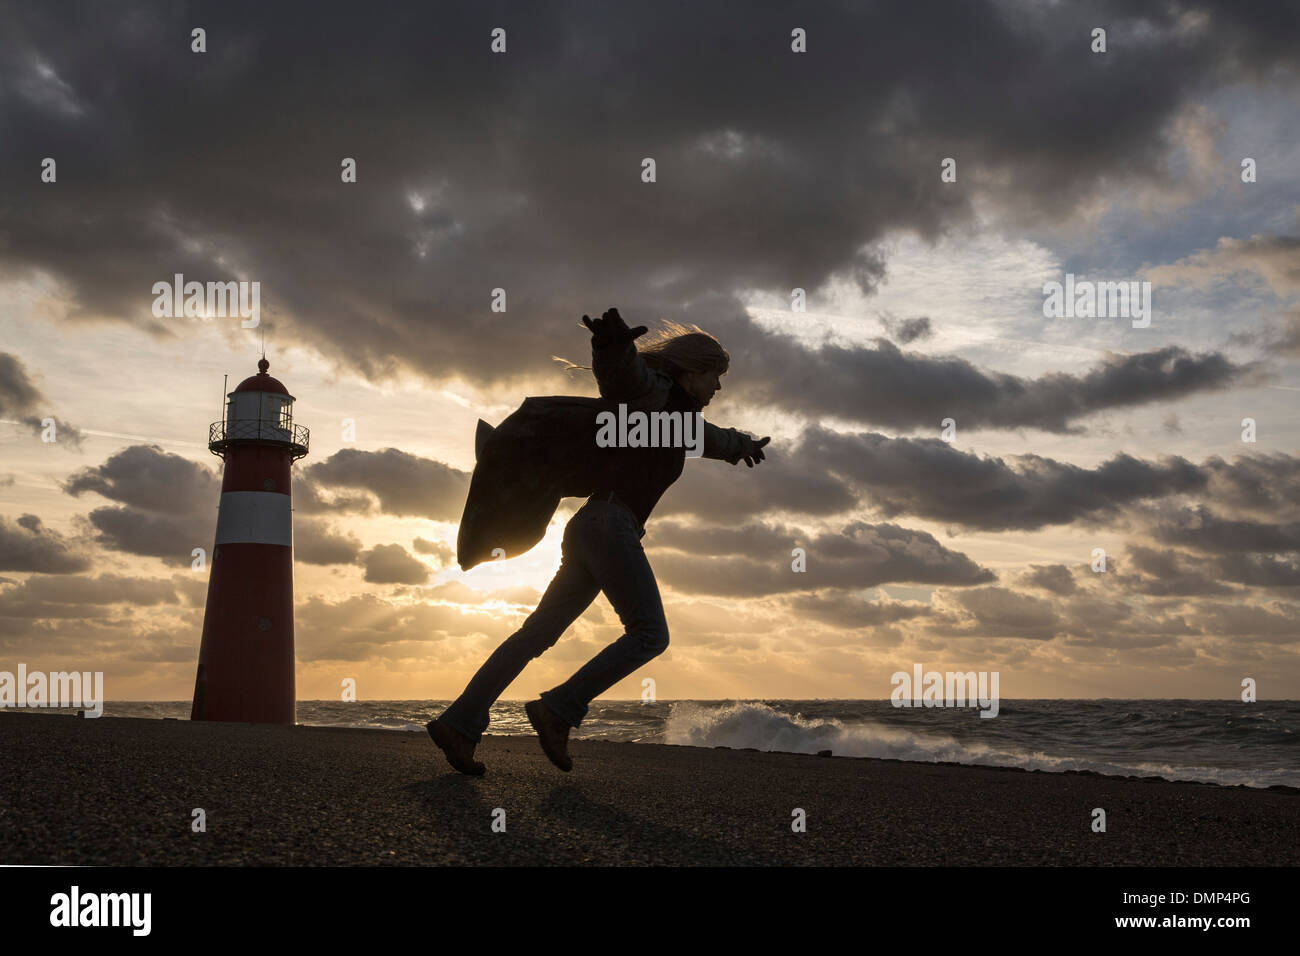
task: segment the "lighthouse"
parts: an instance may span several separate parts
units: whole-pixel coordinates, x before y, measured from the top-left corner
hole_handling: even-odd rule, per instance
[[[292,423],[293,398],[282,383],[268,374],[269,363],[264,356],[258,363],[258,373],[246,379],[227,395],[224,419],[209,426],[209,451],[225,460],[191,719],[293,724],[296,716],[292,573],[293,567],[290,474],[291,464],[308,453],[308,429]]]

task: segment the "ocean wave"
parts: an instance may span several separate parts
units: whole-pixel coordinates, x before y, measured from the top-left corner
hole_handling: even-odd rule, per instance
[[[300,725],[307,726],[358,729],[376,729],[406,731],[422,733],[426,732],[425,723],[394,718],[352,721],[299,721]]]
[[[1115,762],[1085,757],[1074,757],[995,746],[971,740],[961,741],[946,734],[893,727],[871,720],[809,719],[781,712],[762,702],[737,702],[719,707],[687,702],[673,703],[664,736],[665,743],[687,746],[745,748],[777,752],[812,753],[828,749],[838,756],[869,757],[921,762],[938,762],[1009,767],[1050,772],[1089,771],[1110,775],[1141,776],[1262,788],[1274,785],[1300,786],[1300,774],[1284,770],[1181,765],[1149,761]]]

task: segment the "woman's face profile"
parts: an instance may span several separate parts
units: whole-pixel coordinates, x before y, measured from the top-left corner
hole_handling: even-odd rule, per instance
[[[678,383],[703,407],[709,404],[715,392],[721,388],[720,381],[720,375],[715,371],[704,371],[700,372],[681,372],[677,379]]]

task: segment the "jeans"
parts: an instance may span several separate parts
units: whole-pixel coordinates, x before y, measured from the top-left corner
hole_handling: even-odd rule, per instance
[[[666,649],[670,640],[658,586],[639,539],[645,534],[631,511],[616,499],[590,498],[571,518],[562,537],[562,563],[536,609],[516,632],[495,650],[470,681],[465,690],[441,715],[441,720],[476,742],[489,724],[489,708],[524,669],[527,663],[555,644],[564,632],[589,606],[602,590],[621,619],[625,633],[560,685],[539,695],[548,707],[572,727],[578,727],[587,714],[589,702]]]

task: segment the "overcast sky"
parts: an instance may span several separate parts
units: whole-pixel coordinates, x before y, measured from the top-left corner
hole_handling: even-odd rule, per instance
[[[480,417],[495,425],[530,395],[597,393],[590,373],[565,372],[553,355],[588,363],[590,339],[579,318],[616,305],[632,325],[692,321],[720,338],[733,360],[707,418],[773,440],[759,468],[693,459],[656,508],[643,541],[665,597],[671,649],[608,694],[634,698],[649,675],[663,698],[886,698],[900,668],[999,670],[1003,697],[1235,697],[1250,676],[1266,698],[1300,697],[1300,74],[1300,14],[1289,4],[1184,3],[474,3],[469,5],[0,3],[0,668],[104,670],[109,699],[187,699],[192,691],[207,584],[190,553],[212,547],[222,463],[206,450],[207,425],[221,416],[222,382],[252,375],[262,347],[311,434],[311,453],[293,468],[298,697],[336,699],[347,676],[363,698],[450,698],[535,605],[555,569],[571,498],[529,555],[460,572],[452,556]],[[260,327],[243,328],[239,316],[156,317],[153,285],[185,279],[260,283]],[[1046,318],[1043,288],[1072,281],[1151,283],[1150,324],[1119,317]],[[604,597],[504,695],[522,699],[562,680],[622,630]]]

